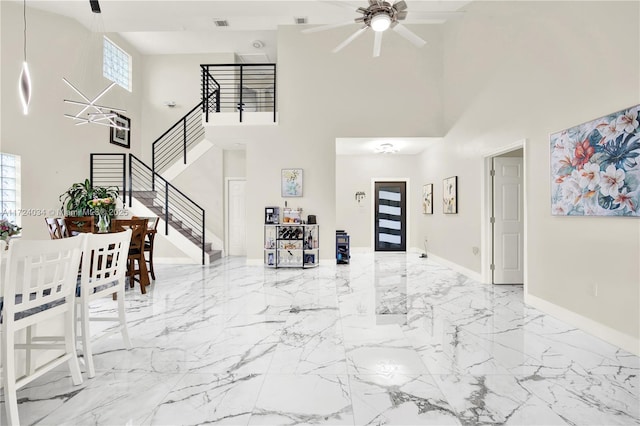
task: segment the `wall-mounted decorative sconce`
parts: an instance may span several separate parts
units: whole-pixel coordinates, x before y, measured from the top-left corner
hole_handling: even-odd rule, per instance
[[[366,198],[366,193],[363,191],[359,191],[355,193],[355,200],[359,203],[364,199]]]

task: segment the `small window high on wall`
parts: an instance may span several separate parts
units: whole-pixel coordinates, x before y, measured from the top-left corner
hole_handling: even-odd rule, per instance
[[[104,37],[103,52],[103,74],[105,78],[115,82],[122,87],[131,92],[131,74],[132,76],[131,56],[118,46],[106,37]]]
[[[13,155],[0,152],[0,217],[8,220],[13,223],[20,225],[21,217],[17,214],[20,208],[20,157]]]

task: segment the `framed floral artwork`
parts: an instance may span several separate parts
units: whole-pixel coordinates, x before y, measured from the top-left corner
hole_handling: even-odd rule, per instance
[[[294,169],[282,169],[281,174],[281,197],[301,197],[303,193],[303,170],[298,168]]]
[[[551,201],[552,215],[563,216],[640,216],[640,142],[639,117],[640,105],[631,107],[550,135],[551,161]]]
[[[422,198],[423,214],[433,214],[433,184],[424,184],[423,189]]]
[[[457,176],[453,176],[443,180],[443,212],[446,214],[458,214],[457,197]]]

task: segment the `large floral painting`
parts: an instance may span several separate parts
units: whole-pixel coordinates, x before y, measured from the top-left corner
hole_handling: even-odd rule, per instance
[[[551,135],[551,172],[552,184],[551,191],[552,215],[623,216],[640,216],[640,140],[639,117],[640,105],[632,107]]]

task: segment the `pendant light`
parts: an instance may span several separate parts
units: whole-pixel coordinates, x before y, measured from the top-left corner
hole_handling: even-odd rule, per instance
[[[75,114],[64,114],[65,117],[74,120],[76,125],[95,124],[122,130],[128,131],[129,127],[120,120],[118,120],[118,113],[127,111],[124,109],[97,104],[97,102],[118,83],[112,82],[99,93],[93,97],[86,95],[66,78],[63,77],[62,81],[76,93],[80,98],[80,100],[63,99],[64,103],[70,104],[82,108]],[[103,37],[96,37],[104,33],[104,25],[101,16],[101,9],[98,0],[89,0],[90,6],[94,18],[91,30],[92,39],[87,41],[86,50],[88,52],[96,48],[95,39]],[[82,57],[84,68],[82,74],[88,75],[89,73],[91,59],[88,54],[87,57]]]
[[[27,31],[26,8],[26,0],[23,0],[23,10],[24,32],[24,41],[23,45],[24,55],[24,60],[23,62],[19,80],[19,92],[24,115],[27,115],[31,98],[31,81],[29,69],[27,61]]]

